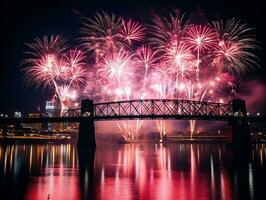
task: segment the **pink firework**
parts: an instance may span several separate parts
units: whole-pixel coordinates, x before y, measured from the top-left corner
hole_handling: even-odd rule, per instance
[[[202,101],[225,102],[236,94],[234,72],[245,72],[250,68],[257,66],[255,51],[257,44],[251,28],[237,20],[232,19],[225,22],[219,21],[197,25],[192,24],[177,10],[166,17],[154,15],[151,20],[152,24],[148,25],[128,19],[105,13],[97,13],[91,18],[87,18],[82,29],[83,37],[83,45],[95,58],[95,63],[91,63],[92,67],[88,68],[85,54],[81,51],[76,49],[68,51],[64,40],[57,36],[48,37],[46,36],[41,39],[36,39],[34,43],[27,45],[31,48],[30,57],[24,61],[27,83],[46,86],[55,92],[55,96],[61,106],[61,113],[72,105],[81,92],[96,101],[111,101],[136,99],[173,98]],[[120,130],[125,133],[126,138],[134,139],[143,122],[132,123],[123,121],[118,124]],[[157,124],[162,138],[166,133],[169,124],[159,121]],[[190,121],[190,128],[191,134],[196,130],[195,121]],[[84,85],[85,91],[82,91]]]
[[[132,41],[142,41],[140,40],[144,39],[145,33],[144,35],[145,28],[140,23],[136,22],[132,22],[132,20],[130,19],[127,21],[126,22],[123,18],[122,23],[122,28],[120,33],[122,38],[130,45],[132,44]]]
[[[185,40],[188,46],[193,50],[201,52],[212,49],[212,48],[216,43],[216,39],[214,30],[209,27],[205,25],[193,25],[187,30]]]
[[[31,47],[32,52],[28,52],[32,57],[32,58],[24,60],[23,64],[26,65],[23,69],[26,73],[25,76],[27,81],[31,84],[36,83],[37,86],[43,85],[45,86],[49,86],[49,89],[53,89],[58,100],[60,104],[60,113],[61,117],[66,108],[64,102],[73,100],[73,94],[71,97],[67,94],[75,89],[86,83],[86,78],[87,72],[85,68],[85,54],[78,50],[71,50],[66,53],[63,51],[67,49],[62,46],[64,40],[60,40],[56,37],[52,36],[50,39],[46,36],[42,39],[36,39],[35,42],[27,46]]]
[[[21,63],[26,67],[22,70],[26,72],[26,80],[28,84],[36,83],[36,87],[42,85],[46,86],[50,85],[54,78],[63,78],[65,74],[64,75],[63,68],[64,70],[63,63],[59,60],[59,55],[63,53],[67,48],[65,42],[67,41],[58,36],[50,36],[52,37],[44,36],[41,40],[40,38],[36,38],[34,43],[28,44],[27,45],[32,50],[26,53],[31,57],[26,59]]]
[[[52,35],[53,36],[49,37],[46,35],[42,38],[36,38],[34,43],[30,43],[26,45],[33,51],[27,52],[26,53],[31,55],[35,58],[37,59],[42,56],[46,54],[61,54],[66,51],[67,47],[66,44],[66,40],[57,35],[56,36]],[[29,61],[32,59],[27,59],[24,61]]]
[[[173,97],[173,93],[174,87],[175,87],[174,82],[169,72],[169,69],[166,63],[164,62],[162,62],[158,64],[151,75],[150,88],[152,90],[153,98],[171,98]]]
[[[55,59],[53,55],[46,55],[48,56],[44,56],[41,58],[35,63],[30,66],[23,69],[25,72],[26,70],[25,79],[27,82],[27,84],[32,84],[37,83],[37,86],[41,86],[39,85],[42,84],[45,86],[48,86],[52,80],[52,79],[54,76],[53,74],[52,76],[53,70],[53,64]]]
[[[190,26],[189,21],[184,19],[184,13],[183,15],[178,11],[174,12],[169,14],[171,15],[167,17],[160,17],[156,15],[152,20],[153,24],[150,27],[150,33],[152,37],[149,40],[152,45],[158,49],[162,49],[163,50],[169,46],[178,45],[180,41],[182,41],[183,38],[187,30]]]
[[[67,79],[71,81],[69,81],[69,85],[70,87],[73,83],[75,87],[80,87],[80,86],[85,84],[86,82],[86,77],[88,74],[86,67],[85,59],[86,57],[84,53],[82,51],[75,49],[76,50],[71,50],[66,54],[65,55],[65,60],[67,72]]]
[[[86,18],[86,23],[85,21],[84,26],[81,30],[83,34],[82,40],[84,41],[84,45],[88,50],[93,51],[96,55],[96,62],[98,62],[100,58],[101,58],[107,54],[116,51],[116,49],[122,46],[122,41],[120,35],[120,33],[122,25],[122,18],[118,17],[113,14],[109,15],[107,13],[103,12],[101,13],[97,13],[92,17],[94,18]]]
[[[166,49],[164,57],[165,61],[170,65],[176,65],[180,66],[182,65],[186,65],[186,63],[192,62],[195,58],[191,51],[189,47],[183,44],[181,44],[177,46],[170,46]]]
[[[105,56],[103,59],[103,62],[99,65],[101,66],[97,71],[97,73],[101,74],[101,76],[106,78],[110,80],[110,81],[115,80],[118,82],[121,82],[122,80],[126,80],[134,75],[132,70],[133,70],[132,66],[131,65],[131,59],[133,55],[128,53],[128,52],[123,49],[121,49],[116,53],[110,54]]]
[[[185,39],[186,43],[192,50],[197,52],[196,71],[197,78],[199,78],[199,74],[200,70],[199,68],[201,60],[200,59],[200,54],[201,52],[210,51],[212,48],[216,43],[216,39],[214,31],[209,27],[205,25],[192,25],[187,31]]]
[[[153,50],[149,47],[143,46],[137,50],[137,58],[138,56],[137,62],[136,64],[142,67],[144,67],[144,89],[146,86],[146,79],[148,71],[149,68],[155,66],[160,57],[159,57],[158,53],[160,52],[157,50]]]
[[[55,81],[60,81],[66,78],[67,73],[66,72],[66,67],[64,62],[63,62],[54,55],[53,54],[43,55],[40,59],[34,59],[35,61],[36,62],[29,65],[23,69],[26,72],[25,77],[26,75],[26,80],[28,84],[34,84],[37,86],[42,86],[40,85],[48,86],[52,84],[53,85]]]
[[[176,79],[184,78],[184,76],[185,76],[196,73],[195,72],[194,66],[195,68],[195,57],[190,49],[190,48],[183,44],[180,44],[180,45],[167,48],[164,55],[163,54],[163,58],[169,67],[169,72],[176,77]]]
[[[246,71],[250,67],[258,66],[257,61],[258,59],[253,50],[258,48],[257,43],[255,37],[252,33],[252,29],[248,28],[246,24],[242,24],[241,22],[234,19],[226,20],[226,24],[222,21],[216,21],[212,23],[216,31],[216,36],[218,41],[216,47],[215,45],[213,64],[219,67],[219,69],[224,69],[231,72],[242,72]]]
[[[138,61],[137,62],[138,64],[144,66],[145,70],[146,69],[152,66],[156,65],[157,62],[159,58],[159,54],[158,56],[159,51],[153,51],[148,45],[147,47],[143,45],[142,46],[142,47],[137,50]]]

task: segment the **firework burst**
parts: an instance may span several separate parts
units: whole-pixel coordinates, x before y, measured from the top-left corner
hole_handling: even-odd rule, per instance
[[[190,26],[189,21],[184,20],[184,15],[183,15],[179,13],[181,12],[177,11],[173,13],[172,14],[171,12],[169,17],[160,17],[156,15],[152,20],[153,24],[150,27],[150,33],[152,37],[150,39],[150,43],[155,47],[158,49],[165,50],[166,47],[167,49],[169,45],[172,46],[176,45],[177,46],[183,38],[187,30]]]
[[[122,46],[121,36],[120,35],[120,31],[122,27],[122,18],[118,17],[113,14],[109,15],[107,13],[103,12],[101,13],[97,13],[92,17],[94,18],[86,18],[86,23],[85,21],[84,26],[81,30],[84,35],[81,40],[84,41],[84,46],[89,50],[95,53],[96,55],[96,62],[98,62],[100,58],[101,58],[110,52],[115,52],[117,48]]]
[[[105,77],[111,81],[115,81],[114,80],[120,83],[122,80],[126,80],[131,77],[132,77],[133,73],[132,71],[133,69],[131,63],[131,59],[133,55],[128,53],[128,52],[123,49],[121,49],[116,53],[107,55],[103,58],[103,62],[99,65],[102,66],[96,71],[103,77]]]
[[[131,45],[132,43],[132,41],[142,41],[140,40],[144,39],[145,34],[144,33],[145,29],[140,23],[136,22],[132,22],[131,18],[129,21],[122,20],[122,28],[120,33],[122,38],[129,44]]]
[[[151,19],[151,25],[144,25],[131,19],[125,20],[124,18],[103,12],[97,13],[92,18],[86,18],[82,30],[82,42],[88,53],[95,56],[95,62],[91,63],[90,69],[86,61],[86,54],[77,49],[69,50],[66,46],[65,40],[58,36],[44,37],[40,39],[35,39],[34,43],[28,45],[31,50],[28,54],[29,58],[23,61],[26,80],[29,84],[44,85],[53,90],[61,106],[61,111],[70,107],[80,94],[90,96],[96,101],[112,101],[136,99],[174,98],[201,101],[226,102],[236,95],[235,72],[245,72],[250,68],[257,66],[257,58],[254,52],[258,47],[251,28],[237,20],[233,19],[196,25],[185,19],[184,15],[177,11],[165,16],[154,15]],[[122,121],[117,123],[119,130],[125,134],[125,138],[135,139],[143,123],[141,121],[131,122]],[[162,139],[166,133],[168,124],[162,121],[157,121],[157,126]],[[196,122],[190,120],[190,133],[195,132]]]
[[[69,82],[69,87],[72,86],[73,83],[75,87],[79,87],[85,84],[86,84],[86,78],[88,74],[87,72],[85,60],[86,56],[85,55],[82,51],[75,49],[76,50],[71,50],[66,54],[64,55],[65,57],[67,79],[71,82]]]
[[[34,43],[28,45],[32,51],[28,53],[34,57],[32,58],[24,60],[22,64],[26,66],[21,70],[25,71],[25,78],[28,84],[35,84],[37,87],[42,85],[47,86],[50,90],[52,87],[55,93],[54,97],[55,97],[59,100],[60,108],[60,115],[62,116],[65,109],[67,108],[64,102],[69,101],[75,99],[68,96],[69,92],[82,85],[86,83],[86,76],[87,72],[85,68],[85,61],[84,63],[85,55],[81,51],[77,50],[70,50],[68,53],[64,45],[65,41],[58,36],[53,36],[49,37],[44,35],[43,39],[36,39]]]
[[[36,38],[34,43],[25,44],[33,51],[30,51],[25,53],[29,54],[38,59],[38,58],[43,56],[45,54],[62,54],[67,48],[66,44],[66,40],[57,35],[56,36],[52,35],[53,36],[49,37],[46,35],[42,38]],[[27,59],[24,61],[30,62],[31,60],[32,59]],[[33,61],[34,63],[34,60]]]
[[[252,29],[248,28],[247,24],[242,24],[239,20],[233,19],[229,19],[225,24],[222,20],[213,22],[213,25],[216,31],[217,43],[215,47],[214,54],[213,64],[221,68],[231,72],[242,72],[246,71],[249,67],[253,68],[254,66],[258,66],[257,61],[258,59],[253,50],[258,48],[258,46],[255,37],[252,33]]]
[[[209,27],[205,25],[193,25],[187,30],[185,40],[189,47],[191,47],[191,49],[196,51],[203,52],[211,49],[216,43],[216,39],[214,30]]]

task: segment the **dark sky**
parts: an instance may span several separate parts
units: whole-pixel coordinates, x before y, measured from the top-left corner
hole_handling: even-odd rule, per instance
[[[1,0],[0,4],[1,14],[0,24],[1,36],[1,44],[0,81],[0,112],[12,112],[16,110],[24,111],[31,111],[36,110],[38,104],[43,104],[47,99],[48,92],[25,87],[23,83],[23,75],[20,71],[19,66],[20,61],[24,58],[23,52],[27,50],[25,43],[32,42],[34,38],[45,35],[58,34],[66,38],[74,45],[76,42],[75,38],[79,36],[78,31],[82,22],[81,17],[90,16],[96,11],[101,11],[114,12],[115,14],[133,18],[139,20],[147,20],[149,11],[158,10],[170,10],[174,8],[179,8],[187,14],[205,13],[206,19],[221,18],[226,19],[232,17],[240,19],[256,29],[256,33],[262,49],[259,53],[261,68],[255,71],[249,78],[256,79],[266,82],[266,71],[264,67],[265,62],[266,24],[263,22],[266,18],[266,10],[262,0],[252,0],[245,2],[237,0],[224,0],[226,1],[206,0],[165,0],[159,1],[137,0],[105,1],[97,0],[93,1],[87,0],[38,0],[34,1],[20,0]]]

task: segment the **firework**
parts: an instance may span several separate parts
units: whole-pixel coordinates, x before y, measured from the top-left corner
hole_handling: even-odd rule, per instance
[[[154,47],[158,49],[165,50],[166,47],[167,49],[169,45],[172,46],[176,45],[177,46],[183,38],[187,30],[190,26],[189,21],[184,20],[184,15],[183,15],[179,13],[181,12],[177,11],[173,13],[172,14],[171,12],[169,17],[160,17],[157,15],[152,18],[152,22],[153,22],[151,26],[150,33],[152,37],[149,41]]]
[[[46,37],[36,39],[34,43],[27,45],[30,47],[29,58],[24,60],[26,81],[31,84],[44,85],[53,90],[61,106],[61,111],[70,107],[80,95],[86,95],[96,101],[112,101],[138,99],[158,99],[174,98],[200,101],[225,102],[234,97],[236,93],[235,72],[244,72],[257,65],[257,59],[254,50],[258,47],[251,28],[237,20],[218,21],[196,25],[185,19],[185,16],[177,10],[167,16],[154,15],[151,19],[151,24],[143,24],[132,19],[126,20],[122,17],[104,13],[96,13],[92,18],[86,18],[82,30],[82,42],[88,53],[95,57],[95,61],[90,63],[90,68],[86,61],[86,54],[77,49],[69,50],[66,46],[66,41],[58,36]],[[119,130],[124,133],[125,138],[135,139],[143,123],[142,121],[129,122],[123,121],[117,122]],[[171,125],[159,120],[156,123],[162,139]],[[192,135],[197,128],[196,121],[190,121],[190,131]]]
[[[66,44],[66,40],[60,37],[61,36],[56,36],[52,35],[51,37],[48,37],[46,34],[42,39],[38,38],[36,38],[34,43],[30,43],[26,45],[33,51],[25,52],[33,56],[34,58],[29,59],[27,59],[24,61],[30,62],[36,58],[38,59],[40,57],[46,54],[58,54],[56,55],[63,53],[67,48]]]
[[[216,40],[215,33],[211,28],[205,25],[193,25],[187,30],[185,40],[189,47],[190,45],[191,49],[199,52],[203,52],[207,50],[209,50],[216,44]]]
[[[26,72],[26,80],[28,84],[34,84],[36,83],[38,87],[42,84],[45,86],[50,85],[51,81],[56,77],[59,78],[64,76],[64,74],[61,70],[63,69],[62,63],[58,60],[58,56],[62,53],[67,49],[66,45],[66,40],[65,40],[59,36],[52,36],[51,37],[45,36],[41,39],[40,38],[36,38],[34,43],[26,44],[32,51],[25,52],[31,57],[23,60],[22,64],[26,66],[26,67],[22,69]]]
[[[242,24],[239,20],[233,19],[229,19],[225,24],[222,20],[213,22],[213,25],[216,31],[217,43],[215,47],[214,54],[215,56],[213,60],[213,64],[218,67],[227,70],[231,72],[243,72],[250,67],[258,66],[257,61],[258,59],[253,50],[258,48],[257,43],[255,37],[252,33],[252,29],[248,28],[247,24]]]
[[[49,90],[53,88],[55,94],[54,96],[59,100],[60,108],[60,115],[62,116],[65,109],[67,109],[65,102],[75,99],[72,92],[72,95],[69,95],[73,90],[86,82],[86,73],[84,58],[85,60],[85,54],[78,50],[71,50],[67,53],[65,46],[63,45],[65,41],[58,36],[51,36],[51,38],[44,36],[43,39],[36,39],[34,43],[28,45],[32,51],[27,53],[33,56],[33,58],[23,60],[23,64],[26,66],[22,69],[27,73],[25,73],[26,81],[30,84],[34,84],[37,86],[45,85],[43,86],[49,86]]]
[[[192,25],[188,30],[186,34],[185,40],[189,47],[193,50],[197,52],[196,70],[197,76],[199,73],[199,68],[201,60],[200,59],[200,53],[209,50],[216,44],[216,40],[214,31],[209,27],[204,25],[205,26],[199,25]]]
[[[116,48],[121,46],[121,41],[120,32],[122,24],[122,18],[118,17],[113,14],[109,15],[107,13],[103,12],[101,13],[97,13],[92,17],[94,18],[86,18],[85,20],[84,26],[81,30],[84,36],[83,35],[82,39],[84,42],[84,46],[89,50],[95,53],[96,57],[96,62],[98,62],[100,58],[107,54],[109,53],[107,52],[113,52],[117,49]]]
[[[129,54],[128,52],[123,49],[120,49],[117,53],[106,55],[103,59],[103,63],[100,64],[101,67],[97,70],[98,73],[102,75],[102,77],[106,77],[107,78],[111,81],[115,80],[116,81],[120,84],[122,80],[126,80],[133,76],[133,74],[131,64],[131,59],[133,55]]]
[[[142,66],[140,67],[144,67],[144,91],[146,86],[146,81],[148,70],[151,67],[156,66],[157,62],[159,58],[157,55],[158,53],[158,51],[153,51],[149,46],[147,47],[143,45],[142,47],[137,50],[137,57],[138,55],[137,63],[135,64]]]
[[[131,19],[127,21],[123,20],[122,21],[122,28],[120,33],[122,38],[129,44],[131,45],[132,43],[132,41],[141,41],[144,37],[145,36],[144,31],[145,30],[143,26],[140,23],[136,22],[132,22]]]
[[[86,76],[88,75],[87,72],[85,60],[86,56],[85,55],[82,51],[76,49],[74,50],[70,50],[67,54],[66,53],[64,58],[65,58],[67,78],[69,81],[69,87],[71,87],[73,83],[75,87],[79,87],[85,84],[86,84]]]

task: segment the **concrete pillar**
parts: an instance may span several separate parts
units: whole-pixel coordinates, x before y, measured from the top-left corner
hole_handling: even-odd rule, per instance
[[[96,146],[95,135],[95,129],[93,116],[94,110],[93,105],[93,101],[88,99],[84,100],[82,100],[81,113],[81,117],[79,127],[79,132],[77,144],[78,145],[78,149],[82,151],[83,149],[86,150],[95,150]]]
[[[228,137],[228,142],[233,145],[231,146],[238,147],[242,147],[247,148],[250,146],[251,142],[250,134],[250,130],[248,122],[246,119],[233,119],[230,123],[232,130]],[[240,99],[236,99],[232,101],[232,107],[233,115],[236,117],[243,117],[247,116],[245,100]]]

